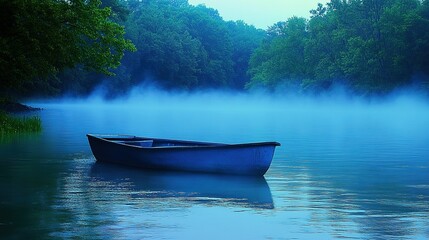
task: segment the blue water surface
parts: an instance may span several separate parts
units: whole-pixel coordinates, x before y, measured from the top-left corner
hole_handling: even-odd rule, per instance
[[[295,99],[227,94],[171,95],[157,93],[134,98],[105,102],[95,99],[78,100],[36,101],[29,103],[44,110],[31,114],[40,116],[43,127],[42,133],[16,136],[2,136],[0,146],[0,235],[2,239],[81,239],[361,239],[429,239],[429,110],[427,102],[409,97],[374,102],[338,99]],[[85,137],[87,133],[131,134],[141,136],[232,143],[267,141],[278,141],[283,145],[277,149],[271,166],[264,178],[248,178],[218,175],[147,171],[95,162]]]

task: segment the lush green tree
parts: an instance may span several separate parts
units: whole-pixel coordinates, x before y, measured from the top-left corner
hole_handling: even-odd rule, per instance
[[[199,65],[201,72],[198,77],[201,86],[212,87],[225,87],[230,86],[229,82],[231,78],[233,69],[232,66],[232,46],[231,41],[225,21],[221,18],[216,10],[201,5],[194,7],[189,7],[183,15],[183,19],[189,33],[202,44],[202,51],[204,58],[199,58]]]
[[[116,76],[107,76],[94,72],[82,63],[58,71],[57,78],[49,77],[43,77],[43,81],[28,81],[35,86],[26,85],[26,89],[44,89],[43,94],[49,93],[62,94],[88,94],[99,86],[107,91],[108,96],[114,96],[124,93],[134,86],[146,80],[168,89],[175,88],[187,89],[206,88],[228,88],[243,89],[245,82],[250,81],[247,73],[249,57],[259,45],[266,32],[241,22],[225,22],[219,15],[216,10],[201,6],[190,6],[186,0],[148,0],[144,1],[134,0],[104,0],[100,8],[109,7],[113,11],[109,19],[114,22],[125,26],[126,33],[125,37],[131,39],[137,48],[137,52],[126,52],[119,68],[111,70]]]
[[[127,27],[130,37],[138,48],[138,52],[126,59],[125,64],[130,66],[131,72],[137,83],[144,79],[137,79],[146,76],[152,76],[158,80],[158,83],[164,87],[171,88],[176,86],[180,86],[184,88],[193,88],[198,84],[197,77],[199,70],[198,61],[203,58],[201,51],[201,43],[190,34],[182,20],[180,19],[177,7],[166,1],[150,1],[140,4],[133,10],[127,22]]]
[[[355,88],[361,91],[374,92],[387,92],[399,86],[406,84],[410,81],[412,70],[411,55],[412,43],[409,38],[412,29],[417,16],[417,10],[419,6],[419,1],[415,0],[392,0],[390,1],[365,1],[349,4],[351,14],[345,13],[346,17],[356,19],[354,22],[343,27],[348,30],[346,49],[342,51],[340,65],[345,76]]]
[[[0,0],[1,13],[0,18],[0,93],[68,93],[87,94],[102,83],[112,96],[124,93],[147,78],[164,88],[194,89],[199,88],[230,88],[241,89],[259,86],[274,89],[281,85],[295,91],[323,91],[338,83],[343,84],[361,93],[383,93],[410,83],[413,75],[418,74],[427,78],[420,85],[429,87],[429,0],[332,0],[325,5],[318,3],[309,20],[296,17],[274,24],[265,31],[258,29],[241,21],[224,21],[215,10],[202,5],[192,6],[185,0],[20,0],[12,1]],[[127,38],[136,43],[137,51],[131,52],[135,47]]]
[[[52,87],[52,82],[48,81],[50,77],[67,68],[72,68],[79,65],[86,69],[112,75],[112,69],[118,66],[125,50],[134,50],[133,44],[124,38],[125,31],[123,27],[110,20],[111,8],[100,8],[101,0],[18,0],[12,1],[0,0],[0,8],[3,12],[0,16],[0,46],[0,79],[1,83],[0,91],[4,94],[13,90],[17,91],[30,90],[39,86]]]
[[[343,77],[343,73],[339,67],[341,59],[341,52],[346,48],[347,31],[343,28],[339,26],[339,14],[336,14],[337,10],[333,9],[334,5],[330,4],[326,7],[319,3],[317,9],[310,11],[312,15],[307,27],[308,33],[308,38],[305,47],[305,62],[307,77],[302,84],[302,88],[306,90],[308,89],[317,91],[329,88],[333,83],[341,81]]]
[[[247,85],[247,87],[260,86],[272,88],[280,84],[293,85],[299,85],[306,75],[304,62],[305,58],[305,43],[308,33],[306,30],[306,19],[294,17],[285,22],[281,22],[276,24],[268,30],[269,34],[269,38],[263,43],[261,47],[256,50],[250,60],[250,72],[252,79]]]
[[[287,82],[296,81],[300,86],[300,90],[314,89],[318,91],[329,88],[332,84],[340,82],[362,93],[384,93],[405,85],[410,84],[413,74],[420,72],[424,74],[428,74],[428,18],[428,1],[410,0],[331,0],[326,6],[319,4],[316,9],[311,11],[312,16],[305,26],[300,28],[295,38],[289,32],[289,21],[273,25],[268,31],[268,36],[252,57],[250,68],[253,77],[248,86],[261,85],[275,87],[289,79]]]
[[[233,74],[230,81],[233,88],[241,90],[244,89],[246,83],[250,81],[250,77],[247,72],[249,68],[249,63],[250,57],[253,53],[257,47],[259,47],[262,41],[265,36],[265,31],[258,29],[251,25],[249,25],[242,21],[229,21],[227,25],[232,45],[232,54],[233,70]]]
[[[227,23],[221,18],[216,10],[201,5],[197,6],[191,6],[185,1],[150,0],[142,2],[127,2],[130,12],[126,27],[128,35],[137,46],[138,52],[131,54],[127,54],[123,62],[131,74],[132,85],[138,84],[145,79],[154,79],[155,83],[167,88],[180,88],[189,89],[213,87],[230,87],[235,86],[235,68],[233,68],[233,46],[231,40],[232,36],[242,40],[246,38],[244,32],[241,39],[229,28]],[[249,27],[244,30],[249,32],[255,30]],[[237,51],[242,51],[237,44]],[[257,42],[251,46],[256,47]]]
[[[411,51],[413,63],[414,71],[422,72],[429,77],[429,0],[424,0],[421,6],[417,12],[418,16],[412,20],[413,26],[411,32],[408,37],[413,44],[412,45]],[[429,88],[429,83],[427,87]]]

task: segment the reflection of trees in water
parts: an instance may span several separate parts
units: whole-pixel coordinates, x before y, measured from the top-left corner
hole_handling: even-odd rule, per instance
[[[89,162],[81,162],[70,172],[61,177],[63,181],[61,189],[59,189],[55,204],[53,207],[58,218],[59,227],[52,232],[51,236],[62,238],[74,238],[84,236],[90,236],[95,239],[103,236],[106,237],[106,232],[108,229],[103,226],[113,226],[121,220],[114,215],[112,209],[113,205],[108,206],[108,201],[120,196],[114,192],[106,192],[102,194],[95,191],[91,187],[91,179],[88,175]]]
[[[7,143],[3,142],[0,147],[0,236],[5,239],[45,239],[49,238],[50,230],[56,227],[57,217],[55,212],[50,206],[54,205],[58,187],[60,185],[58,181],[59,174],[64,167],[60,162],[62,161],[49,154],[49,149],[38,141],[40,140],[39,135],[23,135],[18,138],[11,139]]]
[[[383,239],[391,237],[405,237],[425,234],[418,224],[427,225],[429,221],[427,214],[429,210],[429,169],[421,162],[402,164],[398,162],[383,162],[367,163],[347,161],[335,163],[321,160],[323,161],[314,161],[289,162],[282,173],[270,172],[274,175],[280,174],[286,176],[282,188],[288,189],[293,192],[299,191],[301,195],[307,195],[306,206],[300,206],[311,211],[310,224],[315,226],[326,225],[333,227],[336,237],[341,237],[357,235]],[[357,228],[354,234],[353,225]],[[273,184],[273,188],[278,187]]]

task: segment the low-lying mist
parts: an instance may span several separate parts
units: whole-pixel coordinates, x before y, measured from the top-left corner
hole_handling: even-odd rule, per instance
[[[404,91],[382,98],[370,98],[353,97],[342,91],[332,92],[315,96],[299,96],[258,92],[248,93],[227,91],[169,92],[147,87],[136,88],[125,96],[111,100],[106,100],[101,92],[95,92],[87,98],[66,98],[32,101],[30,105],[42,108],[41,115],[44,139],[52,145],[67,138],[70,143],[80,143],[66,145],[71,152],[82,151],[90,153],[85,135],[89,133],[102,134],[126,134],[140,136],[189,140],[232,143],[267,141],[279,141],[282,145],[276,152],[276,159],[321,159],[357,161],[365,160],[373,162],[375,155],[379,159],[405,161],[410,160],[413,153],[419,153],[417,160],[427,159],[429,152],[425,149],[429,148],[429,101],[423,96],[410,91]]]
[[[45,109],[52,109],[59,108],[68,112],[71,118],[73,110],[85,111],[100,118],[108,118],[121,119],[125,122],[135,118],[143,125],[156,115],[161,124],[160,118],[167,119],[170,123],[162,122],[182,129],[192,131],[192,124],[200,126],[197,131],[209,131],[203,128],[212,128],[216,126],[219,131],[226,131],[223,125],[238,126],[247,126],[244,131],[251,131],[256,128],[270,128],[274,130],[286,124],[308,131],[318,131],[318,128],[329,128],[332,133],[343,129],[345,125],[352,128],[351,124],[373,123],[363,128],[376,127],[394,126],[394,131],[425,131],[429,135],[427,124],[429,120],[429,101],[425,96],[409,91],[403,91],[381,98],[367,98],[352,96],[341,90],[333,91],[315,96],[304,96],[277,94],[269,94],[262,92],[249,93],[228,91],[170,92],[148,87],[138,87],[121,97],[112,100],[106,100],[103,92],[97,91],[87,98],[65,98],[32,101],[32,104]],[[151,129],[155,133],[166,127],[159,125]],[[101,132],[107,132],[115,130],[107,128]],[[134,132],[132,127],[128,131]]]
[[[415,114],[422,116],[429,114],[429,98],[425,95],[413,90],[401,90],[382,97],[365,97],[353,95],[341,88],[315,95],[300,95],[280,92],[270,93],[262,91],[246,92],[222,90],[204,90],[191,92],[183,91],[167,91],[147,86],[133,88],[129,93],[112,99],[108,99],[105,92],[101,88],[86,97],[64,97],[49,99],[37,99],[30,101],[32,104],[53,106],[58,105],[83,108],[115,108],[130,109],[134,108],[145,109],[195,110],[227,112],[251,112],[268,111],[314,113],[333,115],[341,113],[366,114],[391,114],[409,118]]]

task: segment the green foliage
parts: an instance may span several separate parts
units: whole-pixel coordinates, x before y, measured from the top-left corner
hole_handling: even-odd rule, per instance
[[[232,48],[233,76],[232,74],[231,83],[232,87],[236,89],[243,89],[246,83],[250,81],[250,77],[247,72],[249,68],[249,61],[251,56],[256,48],[262,44],[262,41],[265,36],[265,30],[257,29],[253,26],[247,24],[242,21],[228,21],[227,26],[231,40]]]
[[[126,1],[122,2],[130,12],[125,23],[127,35],[135,44],[138,52],[126,54],[122,62],[121,68],[114,72],[119,76],[106,79],[104,85],[113,92],[121,92],[148,79],[155,80],[155,84],[168,89],[176,88],[183,89],[210,88],[230,88],[243,89],[244,85],[249,79],[247,73],[249,57],[263,39],[265,32],[242,22],[226,22],[221,18],[216,10],[201,5],[197,6],[190,6],[186,0],[171,1],[167,0],[149,0],[145,1]],[[94,85],[100,82],[92,80]]]
[[[131,13],[126,24],[126,28],[129,36],[138,48],[138,53],[128,55],[123,63],[125,64],[131,73],[131,78],[138,82],[142,80],[142,76],[151,76],[156,79],[161,86],[168,88],[178,88],[193,89],[197,87],[224,87],[229,86],[233,69],[232,64],[232,47],[228,30],[226,24],[214,9],[207,8],[203,6],[191,6],[185,1],[150,0],[131,4]]]
[[[200,5],[195,7],[189,7],[187,11],[183,14],[186,26],[190,34],[202,44],[202,54],[206,56],[206,58],[200,58],[200,64],[199,64],[201,71],[199,78],[203,86],[216,87],[227,87],[232,74],[232,46],[229,34],[225,23],[219,15],[217,11],[213,9],[207,8],[204,6]]]
[[[224,21],[215,10],[202,5],[192,6],[185,0],[19,0],[12,1],[0,0],[1,13],[0,18],[0,95],[11,95],[14,91],[25,95],[37,93],[41,94],[70,93],[87,94],[102,83],[114,96],[125,92],[149,78],[166,89],[227,88],[240,89],[258,87],[274,89],[280,86],[297,91],[322,91],[339,82],[361,93],[384,93],[410,83],[413,75],[429,76],[429,0],[332,0],[325,5],[318,4],[309,20],[295,17],[275,24],[266,31],[260,30],[241,21]],[[429,83],[423,81],[419,85],[427,87]]]
[[[2,13],[0,20],[1,24],[0,41],[0,78],[2,82],[0,90],[3,94],[11,90],[33,89],[33,86],[39,86],[38,81],[43,81],[47,86],[51,85],[48,77],[56,74],[66,68],[72,68],[80,64],[88,70],[101,72],[109,75],[113,74],[111,70],[119,65],[125,50],[131,51],[135,49],[132,43],[124,38],[124,28],[109,19],[111,12],[111,8],[100,8],[101,0],[18,0],[12,1],[0,0],[0,6]]]
[[[37,132],[41,131],[42,127],[41,125],[41,121],[39,117],[23,117],[25,118],[13,117],[8,115],[2,112],[0,112],[0,134],[17,133],[24,133]]]
[[[130,57],[123,63],[129,67],[136,78],[144,72],[154,76],[161,81],[160,84],[166,87],[181,86],[185,88],[191,88],[196,86],[198,82],[196,76],[200,71],[199,61],[205,58],[202,48],[202,44],[190,34],[179,15],[180,13],[175,6],[170,5],[167,1],[149,1],[141,3],[134,9],[127,22],[127,26],[128,34],[138,48],[138,52]]]
[[[329,88],[334,82],[340,82],[349,86],[357,91],[365,93],[381,93],[388,92],[398,87],[411,83],[413,74],[421,72],[428,74],[429,64],[429,26],[428,1],[408,0],[379,0],[375,1],[357,0],[332,0],[325,6],[319,4],[317,9],[311,11],[313,17],[303,26],[299,25],[298,31],[292,29],[297,19],[290,19],[286,22],[276,24],[268,30],[269,35],[252,57],[249,71],[252,77],[248,87],[261,85],[273,88],[279,85],[298,85],[301,90],[314,89],[319,90]]]
[[[305,59],[304,50],[305,42],[308,34],[306,30],[306,20],[303,18],[292,17],[286,22],[281,22],[274,25],[269,31],[270,38],[262,44],[252,56],[250,62],[250,74],[253,76],[251,81],[247,85],[248,88],[256,86],[260,86],[272,88],[281,83],[293,84],[297,81],[301,81],[305,73],[304,59]]]
[[[119,95],[148,79],[154,80],[155,84],[168,89],[175,88],[187,89],[206,88],[230,88],[243,89],[246,82],[250,80],[247,70],[250,56],[262,41],[265,32],[242,22],[226,22],[221,18],[216,10],[202,6],[190,6],[187,0],[126,0],[89,0],[59,1],[49,0],[33,1],[19,0],[15,2],[0,0],[1,5],[11,14],[2,15],[0,24],[7,30],[0,33],[0,42],[5,47],[0,50],[0,78],[3,83],[0,89],[0,95],[16,90],[21,95],[88,94],[100,85],[107,89],[109,96]],[[135,48],[124,36],[132,41],[136,46],[136,52],[127,51]]]

